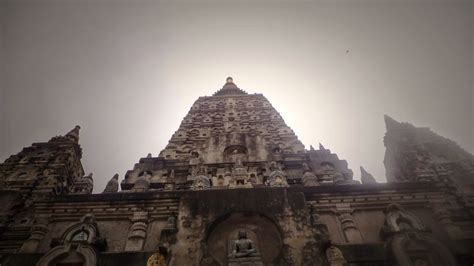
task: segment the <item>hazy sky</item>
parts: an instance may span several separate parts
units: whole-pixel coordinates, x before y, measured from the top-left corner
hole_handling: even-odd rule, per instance
[[[149,152],[156,156],[165,145],[198,96],[210,95],[223,85],[227,76],[231,75],[238,86],[250,93],[263,93],[307,147],[321,143],[347,161],[359,180],[361,164],[380,181],[385,181],[383,136],[385,132],[383,114],[388,114],[395,119],[429,127],[439,134],[454,140],[470,152],[474,153],[473,32],[473,1],[384,1],[192,1],[165,2],[121,1],[36,1],[4,1],[0,6],[1,31],[0,40],[1,85],[0,100],[0,161],[34,142],[43,142],[58,134],[64,134],[78,124],[82,126],[80,142],[84,152],[82,162],[86,172],[94,172],[95,192],[100,192],[114,173],[119,173],[121,181],[125,172]]]

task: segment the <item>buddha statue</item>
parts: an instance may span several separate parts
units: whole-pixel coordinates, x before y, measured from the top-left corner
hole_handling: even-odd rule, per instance
[[[228,255],[231,259],[232,258],[256,257],[260,255],[259,254],[252,240],[248,239],[247,236],[247,232],[243,230],[242,230],[238,232],[238,239],[233,241],[232,253]]]

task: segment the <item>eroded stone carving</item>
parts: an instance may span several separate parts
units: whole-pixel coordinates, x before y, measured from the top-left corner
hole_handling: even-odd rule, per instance
[[[244,230],[239,230],[238,235],[238,239],[234,240],[230,243],[231,247],[231,251],[228,256],[228,265],[231,266],[245,265],[254,266],[258,266],[263,265],[260,257],[260,253],[258,251],[256,246],[251,239],[247,238],[247,232]]]
[[[243,166],[243,165],[240,159],[237,159],[231,174],[231,178],[229,184],[229,188],[251,188],[253,187],[249,179],[250,179],[249,174],[248,176],[247,168]]]
[[[346,261],[341,250],[338,248],[334,246],[330,246],[326,251],[326,257],[328,261],[331,266],[342,266],[346,264]]]
[[[97,251],[103,251],[107,245],[105,239],[101,238],[93,214],[87,214],[81,218],[80,222],[68,228],[60,239],[53,239],[53,244],[57,245],[43,256],[39,261],[37,265],[42,266],[56,265],[57,264],[66,263],[76,265],[89,265],[93,266],[97,265]]]
[[[138,251],[142,250],[146,239],[148,224],[148,212],[139,211],[133,213],[132,221],[133,223],[129,230],[128,239],[125,246],[125,251]]]
[[[395,203],[391,203],[393,204],[388,205],[385,211],[386,215],[385,220],[384,233],[392,233],[405,231],[424,230],[424,226],[418,218],[412,214],[406,211],[401,205]]]
[[[118,191],[119,183],[118,184],[118,179],[119,175],[117,174],[115,174],[107,184],[103,192],[104,193],[114,193]]]
[[[377,183],[374,177],[369,173],[361,166],[360,168],[361,174],[361,180],[362,184],[375,184]]]
[[[233,241],[232,246],[232,253],[228,255],[231,258],[254,257],[259,256],[259,254],[252,240],[248,239],[247,236],[247,232],[241,229],[238,233],[238,239]]]
[[[428,265],[447,265],[452,266],[456,265],[456,261],[450,250],[441,242],[434,238],[432,234],[427,230],[416,216],[406,211],[398,204],[392,203],[387,208],[385,212],[386,216],[384,229],[382,229],[382,236],[386,237],[387,242],[391,244],[391,250],[398,265],[419,265],[428,262]]]
[[[267,181],[268,185],[268,186],[275,187],[284,187],[288,186],[288,185],[285,174],[275,162],[272,162],[269,168],[270,170],[271,171]]]
[[[208,189],[211,187],[209,178],[207,176],[203,175],[199,175],[194,178],[193,184],[191,188],[194,190],[203,190]]]
[[[315,174],[309,167],[306,163],[304,163],[302,164],[303,168],[303,175],[302,180],[303,186],[318,186],[320,185]]]
[[[362,236],[358,228],[353,215],[352,214],[354,210],[351,208],[350,204],[336,204],[336,210],[341,226],[341,228],[348,243],[362,243],[363,241]]]
[[[151,173],[148,171],[144,171],[138,178],[133,187],[133,191],[136,192],[143,192],[148,190],[150,185],[150,181]]]
[[[71,188],[71,194],[91,194],[93,189],[93,177],[92,179],[93,174],[89,172],[89,174],[81,178],[76,178]]]
[[[31,234],[27,241],[23,244],[19,251],[21,253],[31,253],[36,252],[38,247],[40,243],[44,237],[49,231],[48,224],[49,217],[46,215],[38,215],[36,218],[36,222],[31,228]]]

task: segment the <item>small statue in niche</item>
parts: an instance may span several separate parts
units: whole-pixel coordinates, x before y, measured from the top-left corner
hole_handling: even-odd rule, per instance
[[[165,225],[165,229],[172,230],[177,230],[177,224],[176,213],[174,213],[168,217],[166,227]]]
[[[285,173],[281,170],[280,169],[275,162],[272,162],[269,168],[271,172],[267,181],[267,183],[269,186],[276,187],[284,187],[288,186]]]
[[[232,176],[229,183],[229,187],[232,188],[242,187],[251,188],[252,184],[248,182],[249,180],[248,171],[247,173],[247,168],[243,166],[242,162],[238,157],[237,159],[231,174]]]
[[[346,262],[346,261],[341,250],[333,245],[326,250],[326,257],[331,266],[341,266],[345,264]]]
[[[207,174],[207,170],[205,166],[204,165],[200,165],[198,170],[197,173],[198,174],[202,175],[206,175]]]
[[[424,226],[418,218],[412,214],[408,212],[400,205],[395,203],[390,203],[387,207],[385,211],[386,215],[385,219],[385,223],[381,233],[385,235],[388,233],[411,231],[424,230]]]
[[[217,186],[225,186],[225,181],[222,175],[219,175],[217,179]]]
[[[195,177],[193,184],[191,187],[194,190],[201,190],[208,189],[211,187],[209,178],[203,175],[198,175],[200,176]]]
[[[314,173],[305,162],[302,164],[303,172],[302,182],[304,186],[319,186],[319,182],[317,181],[317,177]]]
[[[336,171],[336,170],[335,166],[331,163],[327,162],[323,162],[322,164],[321,162],[321,175],[320,179],[322,183],[332,183],[336,184],[344,182],[344,178],[342,174]]]
[[[247,232],[243,230],[242,230],[238,232],[238,237],[239,239],[233,241],[232,252],[229,256],[231,258],[256,257],[260,255],[257,250],[252,240],[248,239],[247,236]]]

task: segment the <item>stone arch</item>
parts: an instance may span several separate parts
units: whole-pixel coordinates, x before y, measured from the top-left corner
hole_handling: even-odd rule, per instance
[[[248,154],[248,150],[245,146],[241,145],[230,145],[225,148],[223,152],[225,162],[237,162],[238,160],[242,161],[246,161],[247,159]]]
[[[39,266],[53,266],[64,261],[74,265],[93,266],[97,265],[97,256],[95,250],[91,246],[85,245],[73,245],[69,244],[64,246],[59,246],[52,249],[39,260],[37,264]]]
[[[407,211],[400,205],[395,203],[390,203],[387,207],[385,211],[386,215],[385,220],[385,224],[388,228],[387,229],[391,232],[397,232],[410,230],[424,230],[424,226],[417,216]]]
[[[229,241],[236,237],[239,230],[245,230],[249,239],[253,241],[258,251],[261,255],[262,260],[265,265],[270,264],[278,260],[281,256],[283,248],[283,234],[281,229],[274,220],[263,214],[255,212],[232,212],[220,216],[206,229],[204,242],[203,245],[204,257],[210,257],[220,265],[227,265],[229,248]]]
[[[97,260],[96,247],[100,250],[104,250],[106,245],[105,239],[99,237],[99,233],[96,225],[94,216],[91,214],[86,214],[81,218],[80,222],[71,226],[63,233],[61,241],[60,240],[61,245],[57,246],[50,250],[39,260],[37,265],[42,266],[52,266],[62,263],[67,263],[73,265],[93,266],[97,265]]]
[[[411,235],[405,234],[399,234],[394,236],[390,242],[390,249],[398,265],[415,266],[424,264],[418,264],[423,262],[427,265],[441,265],[452,266],[457,265],[456,260],[449,249],[439,241],[435,239],[430,235],[422,234]]]

